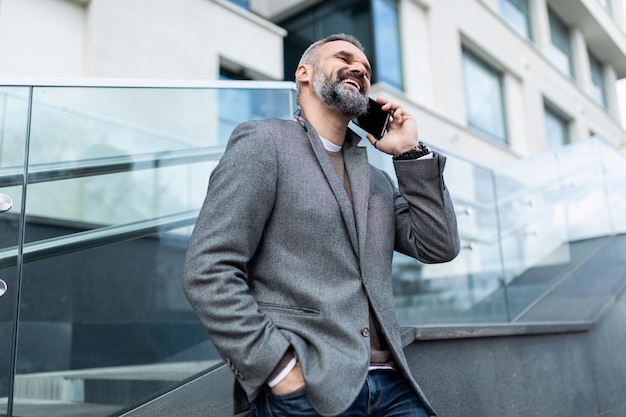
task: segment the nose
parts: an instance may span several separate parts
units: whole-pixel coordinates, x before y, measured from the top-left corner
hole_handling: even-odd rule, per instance
[[[353,62],[351,67],[351,71],[360,76],[362,80],[363,86],[367,92],[368,91],[371,83],[371,74],[368,66],[361,62]]]
[[[368,72],[366,67],[363,63],[357,62],[356,62],[351,65],[351,71],[365,77],[368,76]]]

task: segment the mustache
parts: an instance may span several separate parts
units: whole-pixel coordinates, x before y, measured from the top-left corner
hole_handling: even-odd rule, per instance
[[[365,85],[365,78],[360,73],[351,71],[340,71],[337,75],[337,82],[340,83],[343,78],[347,78],[348,77],[356,79],[359,84],[360,84],[361,88],[361,90],[363,90]]]

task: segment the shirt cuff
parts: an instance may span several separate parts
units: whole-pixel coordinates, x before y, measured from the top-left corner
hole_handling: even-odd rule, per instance
[[[276,376],[267,383],[270,388],[272,388],[281,382],[297,364],[297,358],[294,356]]]

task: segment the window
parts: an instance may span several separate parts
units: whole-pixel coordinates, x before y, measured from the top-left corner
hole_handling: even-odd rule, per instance
[[[503,17],[513,28],[517,32],[524,37],[531,40],[532,38],[528,0],[500,0],[500,12]]]
[[[503,100],[503,87],[502,74],[487,64],[472,53],[464,49],[462,57],[465,97],[469,126],[502,143],[507,143],[507,132],[505,120],[505,112]]]
[[[384,82],[399,89],[403,87],[402,77],[398,15],[397,6],[395,0],[374,0],[372,3],[372,8],[374,19],[375,62],[378,74],[376,82]]]
[[[227,0],[230,2],[247,10],[249,10],[249,0]]]
[[[549,8],[549,22],[552,45],[551,54],[551,61],[565,74],[573,78],[574,76],[570,38],[570,34],[569,27]]]
[[[569,123],[565,118],[559,115],[556,111],[551,109],[548,105],[545,105],[545,123],[547,147],[550,149],[557,149],[570,142],[569,133]]]
[[[372,65],[373,73],[372,82],[384,82],[400,90],[403,89],[397,0],[340,0],[331,2],[322,2],[280,23],[288,32],[284,46],[285,77],[289,80],[293,80],[294,73],[301,55],[310,44],[330,34],[341,32],[353,35],[360,40]]]
[[[602,63],[589,51],[588,55],[589,57],[590,68],[592,85],[592,95],[596,102],[602,106],[606,108],[606,103],[605,84],[604,80]]]

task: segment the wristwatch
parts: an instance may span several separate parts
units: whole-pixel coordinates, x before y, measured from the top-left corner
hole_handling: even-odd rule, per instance
[[[429,154],[431,151],[423,142],[419,141],[417,146],[392,157],[395,160],[406,160],[417,159],[424,156]]]

